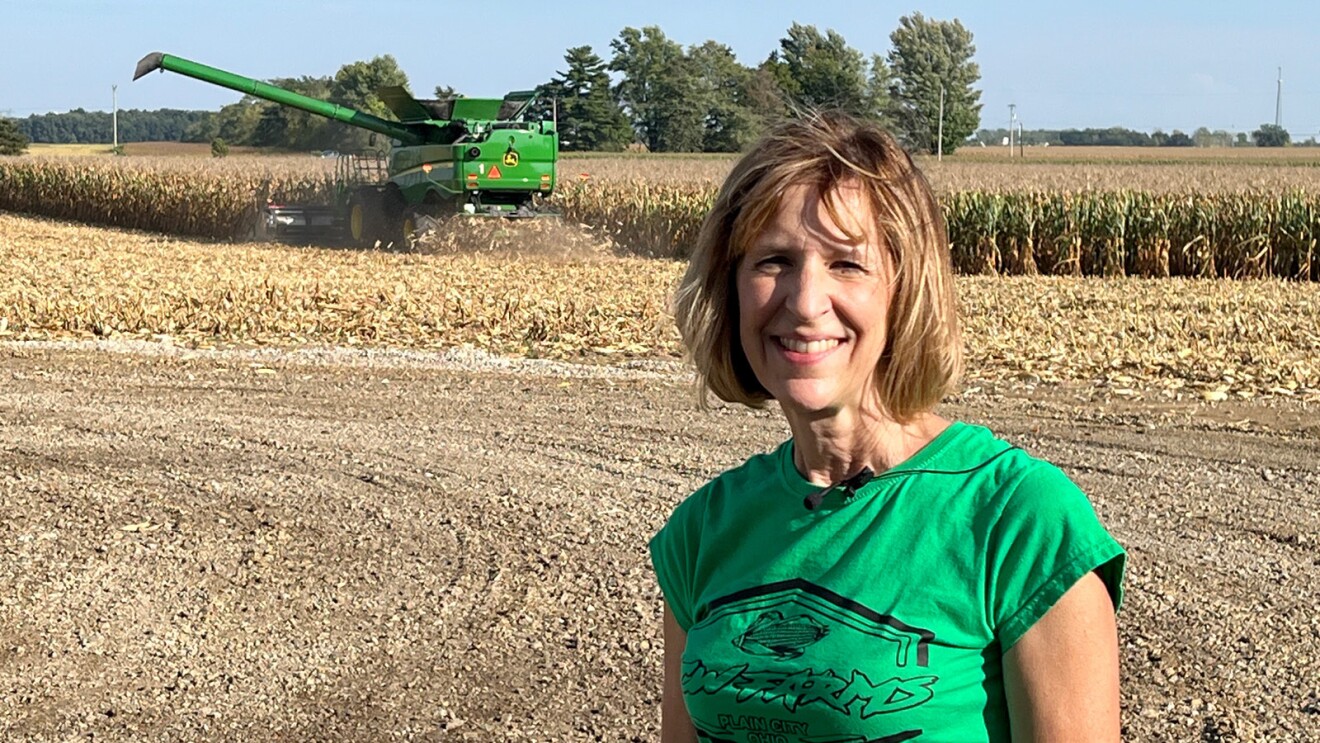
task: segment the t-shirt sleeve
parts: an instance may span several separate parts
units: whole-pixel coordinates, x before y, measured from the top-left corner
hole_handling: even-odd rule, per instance
[[[698,525],[693,523],[695,505],[690,498],[677,507],[667,522],[651,539],[649,546],[653,567],[665,601],[680,627],[686,632],[694,622],[693,615],[693,579],[699,535]]]
[[[988,542],[988,563],[989,615],[1003,651],[1007,651],[1081,578],[1094,569],[1106,584],[1116,611],[1121,604],[1126,553],[1100,523],[1089,500],[1071,480],[1056,466],[1039,461],[1026,473],[1006,502]]]

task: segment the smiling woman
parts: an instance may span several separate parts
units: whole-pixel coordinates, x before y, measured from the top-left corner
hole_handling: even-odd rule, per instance
[[[747,329],[733,326],[745,320],[743,302],[751,301],[752,277],[773,272],[780,296],[789,284],[810,290],[797,260],[830,258],[828,280],[855,293],[864,286],[884,295],[885,301],[863,303],[861,312],[886,314],[881,329],[887,374],[875,375],[876,392],[893,417],[904,418],[934,406],[952,387],[961,370],[962,354],[950,257],[940,209],[925,178],[890,136],[876,127],[861,128],[839,117],[824,117],[789,125],[771,134],[731,171],[702,227],[687,273],[677,293],[676,311],[679,328],[705,387],[726,401],[758,405],[774,397],[749,362]]]
[[[663,737],[667,741],[825,740],[1117,740],[1119,730],[1116,608],[1120,602],[1124,551],[1100,525],[1087,499],[1061,471],[976,426],[944,419],[934,409],[955,384],[961,368],[961,346],[948,241],[938,207],[925,179],[890,136],[872,124],[832,113],[779,125],[733,168],[705,222],[675,303],[679,330],[695,364],[703,393],[754,407],[777,400],[793,436],[778,448],[721,475],[687,498],[651,542],[652,559],[666,602]]]

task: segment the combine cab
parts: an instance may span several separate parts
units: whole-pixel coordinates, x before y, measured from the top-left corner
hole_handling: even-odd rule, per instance
[[[321,230],[343,231],[358,245],[402,243],[411,237],[421,217],[441,218],[451,214],[520,218],[549,214],[537,205],[555,191],[558,139],[553,122],[527,120],[526,114],[534,100],[534,91],[514,92],[502,99],[456,98],[445,100],[418,100],[398,85],[381,89],[377,94],[399,120],[393,121],[288,91],[278,87],[167,54],[153,53],[143,58],[136,67],[135,80],[154,70],[167,70],[332,119],[389,137],[394,144],[386,156],[338,156],[335,203],[321,206],[265,204],[258,229],[285,235],[311,234]]]

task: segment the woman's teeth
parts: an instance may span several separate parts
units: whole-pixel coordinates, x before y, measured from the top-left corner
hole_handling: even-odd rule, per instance
[[[780,337],[778,340],[783,347],[795,353],[810,354],[818,353],[829,350],[839,345],[839,339],[817,340],[807,342],[789,338]]]

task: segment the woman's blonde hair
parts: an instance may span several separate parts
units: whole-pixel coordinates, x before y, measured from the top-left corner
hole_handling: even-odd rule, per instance
[[[852,222],[838,218],[836,188],[843,184],[861,187],[875,220],[872,234],[880,236],[894,274],[886,345],[878,364],[876,379],[878,398],[888,416],[902,422],[935,407],[953,388],[962,370],[962,348],[948,241],[942,215],[928,182],[893,138],[878,125],[842,113],[822,112],[785,121],[775,126],[740,159],[721,186],[712,209],[703,223],[686,273],[675,294],[675,314],[680,334],[696,367],[703,405],[708,390],[725,401],[759,407],[772,398],[750,368],[740,341],[735,276],[740,260],[777,214],[782,195],[792,186],[809,185],[821,196],[833,222],[842,229]]]

